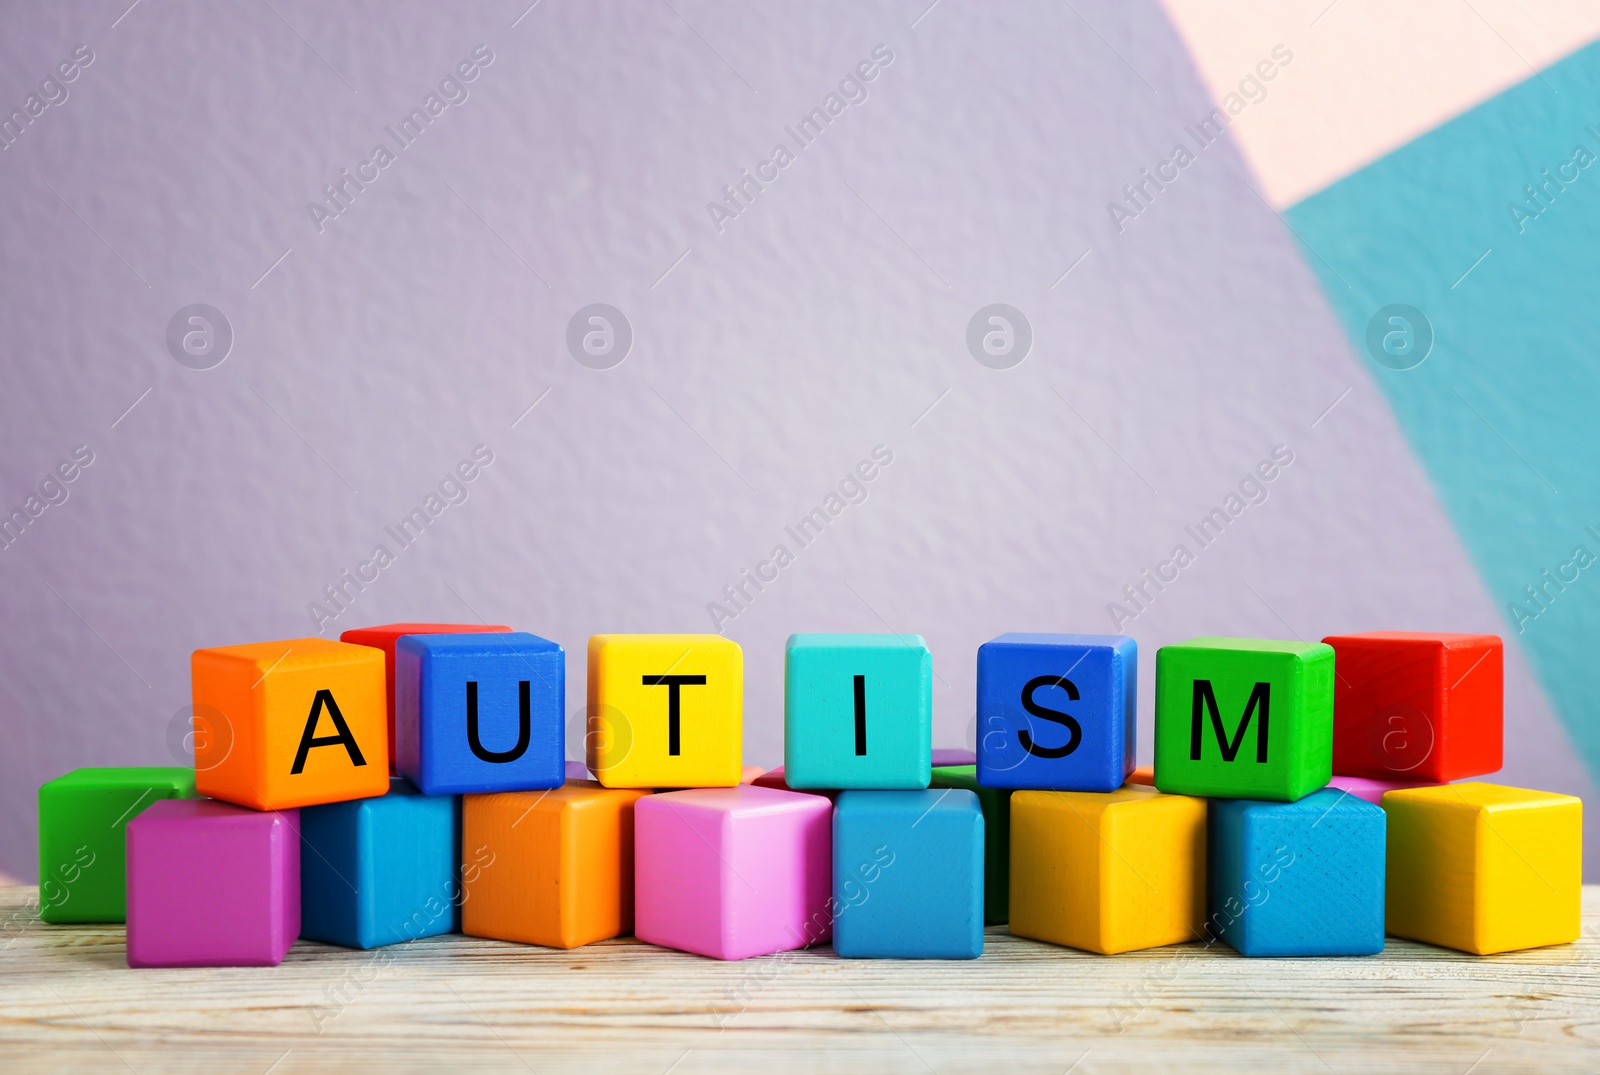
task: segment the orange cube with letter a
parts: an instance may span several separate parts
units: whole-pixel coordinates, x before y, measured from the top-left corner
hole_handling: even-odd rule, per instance
[[[193,707],[197,727],[206,726],[208,734],[195,737],[196,788],[202,795],[265,811],[385,795],[389,786],[385,659],[381,650],[316,637],[196,650],[191,658]]]

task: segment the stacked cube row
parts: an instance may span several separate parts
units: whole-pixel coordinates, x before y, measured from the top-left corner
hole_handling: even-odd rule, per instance
[[[787,650],[784,767],[758,777],[742,768],[742,652],[721,636],[599,635],[589,641],[584,767],[565,762],[565,654],[556,643],[505,628],[403,623],[343,635],[197,651],[194,657],[194,770],[81,770],[41,788],[41,916],[60,922],[128,920],[131,965],[273,964],[299,936],[363,949],[451,931],[564,948],[621,935],[719,958],[738,959],[828,941],[842,957],[976,958],[987,921],[1021,935],[1104,953],[1219,937],[1250,956],[1377,952],[1387,932],[1482,953],[1576,938],[1582,807],[1570,797],[1449,781],[1494,771],[1501,757],[1501,642],[1492,636],[1377,634],[1335,637],[1318,644],[1206,638],[1157,651],[1155,770],[1134,769],[1137,647],[1123,636],[1003,635],[978,650],[977,756],[943,757],[931,749],[932,656],[917,635],[794,635]]]

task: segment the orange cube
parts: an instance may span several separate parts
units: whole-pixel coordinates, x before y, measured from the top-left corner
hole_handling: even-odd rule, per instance
[[[209,733],[195,736],[196,788],[202,795],[265,811],[385,795],[389,786],[389,759],[385,734],[385,686],[383,654],[372,648],[313,637],[197,650],[191,655],[192,697],[197,728],[206,725]]]
[[[568,780],[561,789],[464,795],[462,814],[463,893],[461,931],[469,935],[566,949],[630,933],[633,928],[634,862],[634,803],[650,792],[638,789],[609,789],[592,780]]]
[[[511,631],[508,626],[493,625],[425,623],[396,623],[385,625],[344,631],[339,638],[342,642],[372,647],[382,650],[385,656],[385,669],[388,754],[392,770],[395,761],[395,703],[394,680],[396,642],[401,636],[415,634],[452,634]]]

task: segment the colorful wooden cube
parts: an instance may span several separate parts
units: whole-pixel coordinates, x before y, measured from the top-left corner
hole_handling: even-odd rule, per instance
[[[831,922],[828,911],[831,888],[831,803],[821,796],[748,785],[671,792],[644,797],[635,805],[636,937],[647,942],[719,959],[733,960],[804,947],[827,938]]]
[[[1387,866],[1387,927],[1389,934],[1482,955],[1577,941],[1580,933],[1582,854],[1582,803],[1577,797],[1482,783],[1464,783],[1390,791],[1381,800],[1388,819]]]
[[[395,646],[401,636],[413,634],[457,634],[479,632],[510,632],[510,627],[495,625],[419,623],[396,623],[387,625],[347,630],[340,635],[340,640],[347,643],[367,646],[382,650],[385,655],[387,694],[388,742],[391,772],[395,772],[394,765],[396,757],[394,729],[394,695]]]
[[[458,832],[460,809],[458,796],[423,796],[403,778],[393,778],[389,793],[380,797],[307,807],[300,810],[301,862],[301,937],[364,950],[457,930],[460,897]]]
[[[565,779],[565,653],[558,644],[525,632],[405,635],[396,642],[395,685],[395,729],[398,769],[426,795],[492,792],[560,787]]]
[[[191,661],[194,712],[208,714],[217,726],[213,734],[195,740],[196,789],[203,795],[265,811],[382,795],[389,786],[384,656],[373,648],[317,638],[298,639],[196,650]]]
[[[872,634],[794,634],[787,641],[785,667],[785,778],[794,788],[926,789],[930,778],[932,730],[932,658],[922,637],[914,635]]]
[[[833,825],[833,948],[842,958],[976,959],[983,953],[985,818],[973,791],[946,788],[937,790],[846,790],[835,801]]]
[[[1011,798],[1012,839],[1009,929],[1012,934],[1108,955],[1201,939],[1206,897],[1206,801],[1135,786],[1104,793],[1019,790]]]
[[[1336,653],[1338,675],[1335,686],[1333,772],[1383,780],[1407,779],[1439,783],[1496,772],[1503,761],[1503,642],[1498,636],[1381,631],[1324,638]]]
[[[470,935],[567,949],[630,933],[634,919],[634,837],[636,804],[650,793],[636,789],[609,789],[591,780],[572,780],[557,789],[464,796],[462,830],[464,896],[461,911],[462,932]]]
[[[739,645],[718,635],[654,635],[595,635],[588,641],[588,733],[586,740],[588,767],[605,786],[644,788],[735,787],[742,776],[743,655]]]
[[[1110,792],[1121,786],[1134,767],[1136,742],[1137,645],[1126,636],[1006,633],[980,646],[977,655],[978,780],[990,787]]]
[[[1210,913],[1206,924],[1212,932],[1245,956],[1319,956],[1376,954],[1384,948],[1385,814],[1379,807],[1343,791],[1327,788],[1290,803],[1219,799],[1210,802]]]
[[[1389,791],[1418,787],[1438,786],[1435,782],[1425,781],[1381,780],[1358,777],[1336,775],[1330,778],[1328,787],[1348,793],[1375,805],[1379,805],[1383,795]]]
[[[127,963],[133,967],[268,966],[280,963],[300,932],[300,885],[301,847],[296,810],[257,811],[213,800],[169,799],[155,802],[127,824]]]
[[[1326,644],[1227,638],[1199,638],[1158,649],[1156,677],[1155,782],[1162,792],[1213,797],[1293,801],[1325,786],[1331,777],[1334,651]]]
[[[1008,921],[1010,838],[1009,806],[1012,789],[985,787],[979,783],[975,764],[949,766],[934,765],[930,785],[932,789],[957,788],[975,792],[984,818],[984,922],[990,924],[1004,924]]]
[[[155,801],[173,798],[196,798],[193,769],[169,768],[82,768],[43,784],[38,791],[39,831],[39,916],[45,922],[125,922],[125,830],[127,822]]]

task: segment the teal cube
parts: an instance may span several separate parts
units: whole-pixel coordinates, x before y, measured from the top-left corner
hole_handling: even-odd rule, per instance
[[[1207,936],[1214,932],[1243,955],[1289,957],[1369,955],[1384,949],[1387,816],[1382,808],[1342,790],[1327,788],[1290,803],[1218,799],[1209,803],[1209,912]]]
[[[924,789],[929,786],[932,761],[932,660],[925,641],[918,635],[868,634],[794,634],[786,647],[785,688],[785,781],[793,789]]]
[[[984,942],[984,876],[985,820],[975,794],[965,789],[921,790],[846,790],[837,797],[833,818],[833,949],[840,958],[975,959],[982,955]]]
[[[364,950],[459,930],[460,917],[460,796],[421,794],[404,778],[394,777],[385,796],[301,807],[301,937]]]

